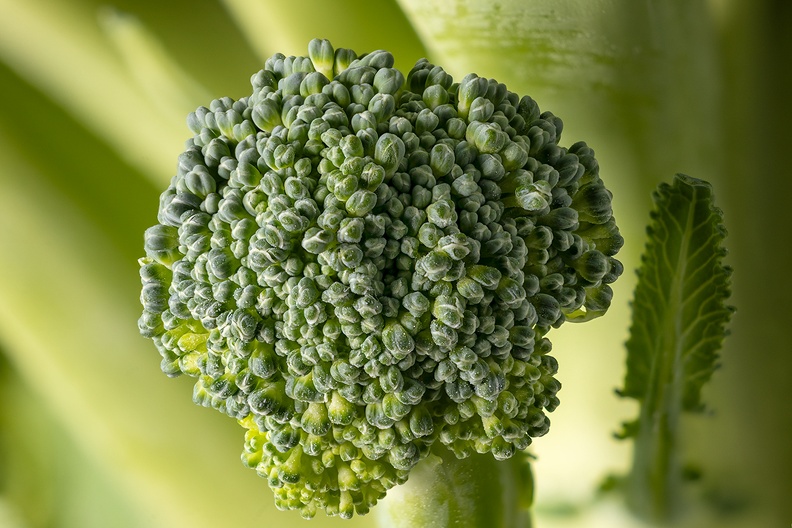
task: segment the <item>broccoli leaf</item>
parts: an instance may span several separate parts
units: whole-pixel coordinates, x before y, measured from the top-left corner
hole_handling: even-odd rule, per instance
[[[662,184],[655,195],[656,209],[652,214],[653,224],[648,230],[649,239],[639,275],[633,307],[633,323],[628,343],[628,367],[623,394],[650,404],[664,391],[663,386],[673,386],[680,397],[682,408],[687,411],[699,410],[701,389],[717,367],[718,351],[726,334],[724,330],[734,310],[724,303],[729,296],[730,269],[720,263],[725,252],[721,245],[726,233],[721,221],[723,213],[713,205],[713,193],[710,183],[684,175],[677,175],[672,185]]]
[[[623,436],[635,436],[636,444],[630,489],[632,507],[640,516],[662,520],[674,514],[682,473],[678,446],[680,413],[701,410],[701,389],[717,368],[718,352],[727,333],[725,329],[734,309],[726,304],[730,292],[730,269],[721,263],[726,252],[722,245],[726,232],[722,224],[722,213],[713,203],[713,188],[705,181],[678,174],[672,184],[661,184],[653,197],[656,205],[648,232],[648,239],[633,303],[633,323],[627,345],[627,372],[622,395],[641,401],[640,416],[636,422],[626,425]]]

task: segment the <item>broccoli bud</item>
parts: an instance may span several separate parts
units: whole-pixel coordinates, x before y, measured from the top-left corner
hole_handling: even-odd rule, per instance
[[[603,312],[610,303],[611,284],[623,270],[614,257],[623,242],[612,216],[611,195],[600,180],[592,149],[580,142],[568,149],[558,145],[563,123],[528,97],[519,97],[495,81],[468,75],[458,84],[440,68],[421,59],[406,77],[393,68],[393,56],[382,50],[360,56],[314,39],[306,57],[273,56],[251,80],[252,94],[239,100],[219,99],[189,115],[187,124],[194,135],[179,158],[177,174],[161,198],[157,225],[147,230],[141,268],[143,314],[139,323],[141,333],[155,341],[165,374],[195,376],[194,402],[233,416],[247,430],[242,461],[270,483],[278,508],[299,510],[307,518],[319,511],[344,517],[366,513],[391,487],[406,481],[412,468],[439,444],[461,459],[475,453],[491,453],[498,460],[512,456],[549,430],[547,414],[558,406],[556,368],[546,333],[566,320]]]

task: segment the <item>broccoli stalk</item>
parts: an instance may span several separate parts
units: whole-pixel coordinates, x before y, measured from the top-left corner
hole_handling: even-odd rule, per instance
[[[268,480],[278,506],[311,517],[320,512],[344,517],[367,513],[390,489],[414,475],[419,489],[436,468],[458,483],[482,461],[450,462],[484,453],[499,461],[513,458],[550,429],[547,414],[558,406],[557,366],[546,333],[566,320],[585,320],[606,311],[622,266],[614,257],[622,243],[592,149],[582,142],[561,148],[562,120],[497,82],[470,74],[457,83],[441,68],[421,59],[406,76],[395,68],[392,54],[380,50],[363,55],[314,39],[305,58],[275,54],[251,79],[253,94],[239,100],[219,99],[189,115],[188,124],[194,135],[179,158],[177,174],[161,197],[158,224],[147,230],[140,272],[143,283],[141,333],[153,340],[162,357],[161,368],[169,376],[195,376],[194,402],[234,417],[246,430],[243,463]]]
[[[528,528],[532,527],[529,509],[532,503],[533,481],[527,455],[523,452],[505,461],[498,461],[487,455],[474,454],[466,458],[458,459],[446,449],[440,447],[413,468],[407,483],[392,489],[377,510],[381,528],[442,528],[450,526],[464,526],[472,528]]]

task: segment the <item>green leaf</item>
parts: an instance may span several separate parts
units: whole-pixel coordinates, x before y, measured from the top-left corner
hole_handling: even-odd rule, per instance
[[[298,9],[291,3],[278,0],[222,0],[225,6],[262,62],[275,52],[303,55],[307,49],[308,43],[313,38],[328,38],[334,46],[353,49],[361,53],[382,49],[392,51],[400,69],[408,72],[415,60],[427,55],[412,26],[394,0],[382,0],[375,2],[364,0],[348,0],[329,2],[321,0],[308,0],[301,3]]]
[[[649,240],[642,262],[633,308],[633,323],[628,343],[628,368],[623,395],[647,402],[660,381],[670,382],[680,389],[681,403],[685,411],[699,410],[701,389],[717,367],[717,359],[733,309],[725,304],[730,292],[730,268],[721,265],[725,250],[721,245],[726,233],[722,223],[722,212],[713,205],[713,192],[710,183],[683,175],[677,175],[672,185],[661,184],[655,196],[656,209],[652,214],[653,224],[648,230]]]
[[[147,524],[143,510],[132,503],[125,489],[109,478],[109,468],[97,463],[80,448],[51,412],[46,402],[30,389],[4,359],[5,350],[0,349],[0,526],[7,528],[43,528],[57,526],[111,526],[119,528],[135,528]]]
[[[0,0],[0,59],[31,84],[46,92],[72,116],[100,136],[117,151],[122,158],[139,169],[158,185],[166,181],[181,146],[174,138],[184,137],[184,120],[172,121],[162,115],[148,97],[141,93],[125,67],[121,65],[99,29],[93,12],[89,18],[77,9],[70,9],[66,3],[53,4],[36,0],[23,3]],[[30,45],[30,35],[47,36],[35,40],[35,45]]]
[[[125,66],[141,90],[149,99],[154,108],[171,123],[182,123],[186,115],[200,105],[208,105],[212,98],[209,92],[195,79],[186,72],[155,35],[136,16],[108,7],[99,10],[99,24],[111,44],[115,47]]]
[[[677,175],[672,184],[661,184],[654,196],[656,206],[648,232],[648,239],[633,303],[633,323],[627,345],[627,372],[622,396],[638,399],[642,406],[637,422],[628,425],[624,435],[636,438],[634,462],[629,489],[631,506],[641,516],[652,519],[664,519],[673,516],[678,508],[679,485],[682,479],[679,439],[680,417],[683,411],[693,412],[701,409],[701,389],[716,369],[718,356],[733,309],[725,303],[730,295],[730,269],[721,263],[725,252],[722,243],[726,233],[722,223],[722,212],[714,206],[712,186],[707,182],[684,175]]]

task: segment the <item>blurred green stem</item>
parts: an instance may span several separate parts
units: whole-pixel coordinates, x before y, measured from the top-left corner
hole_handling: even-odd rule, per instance
[[[391,490],[386,498],[377,509],[381,528],[444,528],[454,526],[473,528],[530,528],[532,524],[529,509],[532,501],[533,481],[527,455],[519,453],[507,461],[497,461],[489,454],[482,455],[476,454],[464,459],[458,459],[449,451],[442,447],[435,450],[413,470],[407,483]]]
[[[663,521],[667,520],[679,509],[680,495],[683,483],[678,436],[679,424],[681,405],[681,395],[677,383],[659,384],[656,389],[642,405],[638,428],[639,432],[635,439],[632,471],[628,480],[627,499],[631,510],[642,518]],[[665,364],[665,367],[681,371],[679,367]],[[662,408],[667,412],[658,412]]]

